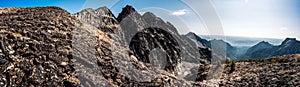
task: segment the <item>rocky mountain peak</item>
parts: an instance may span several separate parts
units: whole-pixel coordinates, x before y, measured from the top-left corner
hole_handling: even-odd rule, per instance
[[[214,39],[210,41],[213,42],[217,42],[224,43],[228,43],[221,39]]]
[[[104,10],[108,10],[110,9],[105,6],[101,7],[100,7],[95,10],[101,10],[106,9]]]
[[[191,32],[190,32],[185,35],[191,37],[197,36],[195,33]]]
[[[123,9],[123,11],[131,12],[135,12],[136,11],[134,7],[130,5],[126,5]]]
[[[137,13],[135,9],[131,6],[130,5],[126,5],[123,9],[122,7],[122,11],[117,18],[117,19],[119,22],[123,20],[122,19],[131,14]]]
[[[283,45],[293,42],[297,41],[296,38],[286,38],[282,43],[281,45]]]
[[[75,14],[75,15],[80,21],[88,23],[97,28],[100,29],[105,32],[113,32],[114,30],[115,29],[119,27],[118,24],[118,22],[115,17],[110,10],[106,7],[100,7],[100,8],[93,10],[95,9],[89,8],[85,9],[82,11]]]
[[[259,42],[256,46],[274,46],[268,42],[264,41]]]
[[[144,16],[151,17],[155,17],[156,18],[155,14],[151,12],[147,12],[143,14],[143,18]]]
[[[264,41],[262,41],[252,47],[248,49],[250,50],[248,51],[256,50],[265,49],[266,48],[270,48],[274,46],[268,42]]]
[[[158,22],[164,22],[161,18],[157,17],[154,13],[150,12],[147,12],[142,15],[142,16],[145,20],[146,18],[146,21],[151,19],[151,21]]]
[[[93,8],[88,8],[84,9],[81,11],[79,13],[86,12],[94,11],[93,10]],[[77,14],[78,14],[78,13],[77,13]]]
[[[142,17],[147,20],[151,19],[151,21],[155,21],[164,22],[161,18],[157,17],[154,13],[148,12],[147,12],[143,14]]]
[[[252,52],[254,50],[259,50],[267,48],[271,48],[274,46],[268,42],[264,41],[262,41],[257,44],[250,48],[248,49],[250,50],[247,50]]]

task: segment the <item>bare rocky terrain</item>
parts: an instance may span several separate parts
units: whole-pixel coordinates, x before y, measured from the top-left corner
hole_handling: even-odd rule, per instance
[[[0,15],[0,86],[15,87],[24,86],[67,87],[76,87],[80,86],[87,87],[95,87],[120,86],[124,87],[155,86],[180,86],[184,87],[197,86],[299,86],[299,66],[300,54],[279,56],[268,59],[247,60],[234,62],[227,61],[228,64],[221,64],[225,61],[215,61],[214,57],[220,57],[209,48],[204,47],[210,43],[193,43],[191,37],[180,36],[175,27],[169,22],[164,21],[150,12],[141,15],[131,6],[125,6],[119,17],[115,17],[109,9],[105,7],[94,9],[86,9],[74,14],[71,14],[64,10],[58,7],[13,8],[0,8]],[[214,61],[219,64],[214,65]],[[225,67],[224,69],[217,67]]]
[[[71,14],[64,10],[60,8],[56,7],[39,7],[35,8],[8,8],[0,9],[1,12],[0,15],[0,67],[0,85],[9,87],[22,86],[76,86],[80,83],[75,74],[75,70],[72,61],[71,62],[72,56],[71,40],[72,38],[71,32],[74,28],[74,22],[76,19]]]
[[[284,87],[299,86],[300,84],[300,54],[291,54],[293,55],[288,55],[278,56],[266,59],[260,59],[244,60],[236,62],[235,63],[234,71],[230,72],[231,68],[231,64],[227,64],[225,65],[226,67],[221,78],[219,86],[227,86],[225,87],[232,86],[259,86],[259,87],[263,86],[280,87]]]

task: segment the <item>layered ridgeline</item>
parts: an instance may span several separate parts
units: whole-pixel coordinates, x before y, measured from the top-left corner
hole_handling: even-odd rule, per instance
[[[226,77],[232,75],[227,73],[227,69],[223,72],[219,71],[219,73],[213,70],[221,70],[217,67],[211,68],[212,57],[221,57],[224,55],[230,56],[236,49],[224,41],[218,40],[207,41],[192,33],[185,35],[180,35],[172,24],[164,21],[150,12],[147,12],[142,15],[137,12],[132,6],[125,6],[117,18],[108,8],[104,7],[96,9],[86,9],[74,14],[71,14],[61,8],[55,7],[19,8],[8,8],[0,9],[0,66],[1,64],[0,83],[1,86],[88,86],[96,87],[109,86],[215,86],[219,84],[218,81],[222,81],[221,85],[226,85],[239,84],[234,82]],[[290,44],[295,42],[287,40],[283,43],[282,47],[295,46]],[[215,52],[211,52],[212,42],[216,47]],[[296,66],[286,68],[291,69],[300,70]],[[213,78],[221,75],[226,76],[221,79]],[[227,48],[233,51],[223,51]],[[264,83],[259,81],[255,83]],[[233,73],[236,71],[229,70]],[[279,51],[275,53],[283,53]],[[276,85],[277,83],[271,83]]]
[[[207,40],[202,38],[194,33],[191,32],[183,36],[187,37],[193,41],[191,43],[201,44],[205,47],[208,48],[212,48],[210,43],[214,43],[218,44],[214,46],[223,45],[226,47],[226,55],[229,59],[236,60],[255,59],[269,58],[270,57],[283,55],[290,54],[300,54],[300,41],[296,40],[296,38],[287,38],[279,45],[275,45],[268,43],[270,42],[262,41],[248,48],[240,48],[236,46],[233,46],[229,43],[222,40],[217,40],[215,39],[211,40]],[[219,48],[221,47],[217,47],[215,48]],[[241,51],[243,52],[238,52]]]
[[[276,46],[273,45],[268,43],[269,42],[264,42],[264,41],[259,43],[256,45],[250,48],[249,48],[244,57],[244,58],[248,59],[246,58],[266,58],[274,56],[289,54],[299,54],[300,52],[300,41],[296,40],[296,38],[286,38],[280,45]]]
[[[223,55],[231,59],[238,59],[237,48],[232,46],[232,45],[227,42],[226,42],[222,40],[218,40],[214,39],[209,41],[200,37],[194,33],[192,32],[187,33],[189,34],[183,35],[183,37],[187,37],[187,38],[192,40],[193,42],[190,43],[195,43],[199,45],[201,45],[205,48],[209,48],[211,49],[213,48],[218,51],[224,51],[222,52],[215,52],[219,55]],[[215,47],[212,47],[212,45],[213,43],[214,44],[213,46]]]

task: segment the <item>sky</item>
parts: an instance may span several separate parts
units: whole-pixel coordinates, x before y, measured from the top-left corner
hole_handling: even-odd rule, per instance
[[[166,21],[170,22],[178,29],[179,33],[184,34],[190,32],[194,32],[200,35],[220,35],[233,36],[252,37],[275,38],[283,39],[289,37],[300,38],[300,0],[0,0],[0,8],[15,7],[25,7],[48,6],[57,6],[67,10],[71,13],[75,13],[87,8],[94,8],[94,9],[105,6],[111,9],[111,10],[116,17],[125,5],[131,5],[138,11],[142,14],[149,11],[160,17]]]

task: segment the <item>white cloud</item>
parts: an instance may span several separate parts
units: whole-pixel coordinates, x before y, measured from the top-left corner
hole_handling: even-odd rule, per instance
[[[183,10],[178,10],[171,13],[171,15],[179,16],[184,15],[189,13],[189,11],[185,9],[181,9]]]

